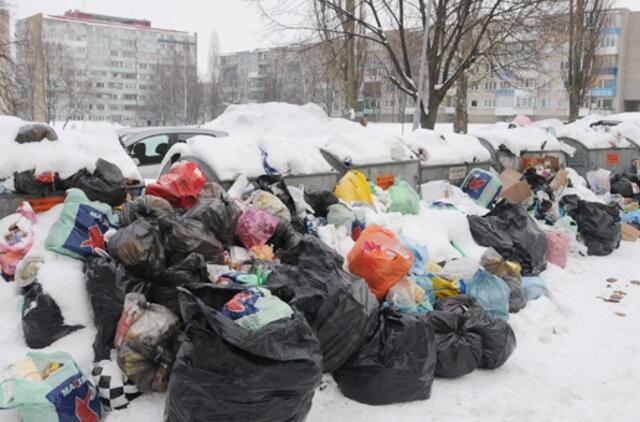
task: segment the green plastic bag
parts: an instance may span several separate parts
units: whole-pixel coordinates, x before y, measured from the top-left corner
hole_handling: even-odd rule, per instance
[[[47,249],[65,255],[81,259],[86,256],[95,255],[98,250],[105,250],[104,233],[111,228],[119,227],[119,219],[110,206],[105,203],[90,201],[83,191],[76,189],[68,189],[60,219],[50,229],[45,245]]]
[[[395,183],[388,190],[390,200],[390,204],[388,210],[390,212],[399,212],[403,214],[418,214],[420,207],[420,198],[416,191],[411,187],[409,183],[403,180],[399,177],[397,177]]]
[[[343,204],[339,204],[333,204],[328,207],[327,219],[327,223],[333,225],[337,227],[344,226],[350,234],[354,222],[357,220],[352,210]]]
[[[19,412],[22,422],[83,422],[87,421],[98,422],[101,417],[101,410],[99,398],[96,388],[90,380],[80,370],[70,355],[64,352],[45,353],[41,352],[28,352],[26,358],[34,364],[37,373],[41,375],[49,368],[50,374],[43,380],[24,379],[17,376],[18,370],[13,366],[6,368],[0,376],[0,410],[9,409],[15,409]]]

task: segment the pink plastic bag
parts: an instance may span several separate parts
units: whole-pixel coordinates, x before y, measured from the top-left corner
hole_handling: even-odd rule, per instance
[[[571,241],[569,235],[563,232],[554,230],[545,230],[548,248],[547,261],[564,269],[567,263],[569,249]]]
[[[0,270],[7,275],[12,276],[15,274],[16,266],[30,250],[34,241],[31,227],[37,220],[36,216],[28,202],[24,202],[17,210],[17,213],[9,215],[0,221]]]
[[[274,234],[280,219],[265,210],[252,207],[243,212],[238,221],[236,230],[236,234],[246,248],[250,249],[254,246],[264,245]]]

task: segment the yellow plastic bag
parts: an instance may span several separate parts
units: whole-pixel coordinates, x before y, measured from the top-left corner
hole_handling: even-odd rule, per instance
[[[335,193],[337,197],[348,203],[359,202],[365,202],[369,204],[373,204],[373,197],[372,192],[365,175],[359,171],[351,170],[342,177],[335,187]]]
[[[435,275],[432,279],[432,284],[436,298],[439,299],[452,296],[456,296],[460,294],[460,289],[459,280],[451,281],[444,278]]]

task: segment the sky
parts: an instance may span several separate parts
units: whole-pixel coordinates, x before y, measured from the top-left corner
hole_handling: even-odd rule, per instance
[[[268,24],[256,6],[254,0],[82,0],[9,0],[14,21],[38,13],[61,14],[70,9],[78,9],[89,12],[151,20],[154,27],[194,32],[198,33],[198,61],[200,69],[205,71],[212,32],[216,32],[219,42],[220,52],[225,53],[267,47],[278,44],[281,34],[273,34],[267,30]],[[640,0],[618,0],[618,6],[640,11]]]

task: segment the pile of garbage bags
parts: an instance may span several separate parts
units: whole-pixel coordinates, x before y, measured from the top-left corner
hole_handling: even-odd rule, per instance
[[[459,247],[460,256],[436,263],[427,246],[401,230],[385,226],[375,215],[388,214],[398,218],[420,218],[425,206],[411,185],[399,178],[385,190],[369,182],[361,172],[348,172],[333,191],[313,191],[288,185],[278,176],[262,177],[252,183],[245,180],[228,190],[208,181],[195,163],[178,163],[143,195],[114,208],[108,198],[98,199],[81,188],[68,189],[59,217],[49,231],[44,245],[51,251],[81,261],[95,326],[93,379],[100,412],[121,410],[142,393],[166,392],[165,417],[167,421],[219,420],[232,421],[305,420],[323,373],[331,374],[342,394],[358,402],[377,405],[429,399],[435,378],[457,378],[478,370],[494,370],[504,365],[517,347],[515,335],[508,322],[509,314],[523,310],[529,301],[550,293],[539,276],[549,262],[564,266],[577,235],[583,237],[591,254],[618,245],[614,230],[621,225],[612,210],[564,195],[561,205],[573,225],[547,227],[536,220],[528,205],[504,199],[495,202],[499,188],[496,181],[486,180],[495,192],[478,193],[494,205],[485,215],[467,215],[472,239],[486,249],[480,260],[466,256]],[[17,264],[13,274],[24,294],[23,325],[26,343],[33,348],[46,347],[84,327],[67,324],[59,307],[38,282],[38,261],[28,258]],[[23,239],[29,238],[30,214],[24,210],[12,218]],[[481,188],[482,172],[469,179],[469,188]],[[337,244],[327,243],[321,233],[335,233]],[[592,232],[607,223],[607,234]],[[443,203],[437,209],[460,212]]]

